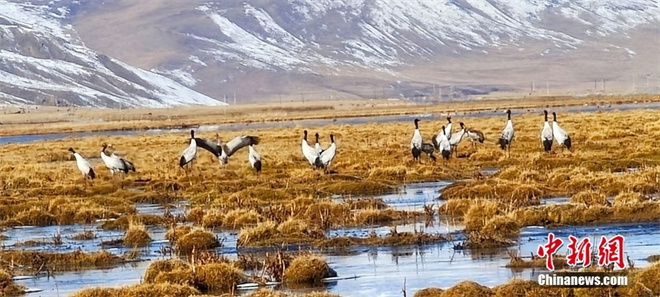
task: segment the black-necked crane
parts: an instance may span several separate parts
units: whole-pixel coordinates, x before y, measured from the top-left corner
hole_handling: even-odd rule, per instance
[[[452,127],[451,116],[448,116],[447,119],[448,123],[443,130],[447,138],[447,139],[451,139],[452,135]]]
[[[304,130],[304,134],[303,138],[301,142],[302,152],[304,156],[313,168],[318,168],[322,167],[320,161],[320,156],[317,152],[313,147],[309,145],[307,140],[308,132],[307,130]]]
[[[556,114],[557,113],[553,112],[553,121],[552,128],[554,137],[557,141],[560,146],[565,147],[569,150],[570,150],[572,145],[570,136],[569,135],[565,130],[560,127],[556,120]]]
[[[238,136],[233,139],[224,145],[216,132],[217,144],[207,139],[203,138],[194,138],[197,146],[206,150],[210,152],[216,156],[221,164],[228,164],[228,158],[241,149],[247,146],[254,145],[258,145],[260,142],[260,138],[256,136],[244,135]]]
[[[501,134],[501,136],[499,140],[499,144],[502,150],[507,150],[507,156],[510,156],[510,149],[514,136],[514,128],[513,123],[511,119],[511,111],[510,109],[506,111],[508,118],[506,125]]]
[[[544,125],[541,132],[541,138],[542,142],[545,152],[550,152],[552,147],[553,139],[553,130],[551,126],[548,121],[548,114],[547,110],[544,110],[544,114],[545,120]]]
[[[476,148],[477,144],[477,142],[482,143],[486,140],[485,139],[484,135],[481,131],[470,128],[466,128],[466,134],[471,141],[473,147]]]
[[[94,170],[90,163],[81,155],[74,150],[71,146],[68,150],[68,151],[72,152],[76,160],[76,163],[78,168],[82,174],[84,179],[86,180],[88,176],[92,180],[94,179],[96,175]]]
[[[415,127],[411,141],[411,152],[414,160],[419,161],[419,158],[422,152],[423,140],[421,133],[419,130],[419,128],[418,124],[420,120],[416,118],[414,121]]]
[[[337,148],[333,134],[330,134],[331,144],[329,147],[320,154],[320,161],[321,165],[324,169],[324,172],[329,172],[329,170],[328,169],[336,154]]]
[[[194,130],[189,131],[191,134],[190,143],[188,147],[182,152],[179,162],[180,167],[183,168],[187,164],[191,164],[188,166],[192,167],[192,163],[195,158],[196,158],[197,152],[197,142],[194,136]]]
[[[115,172],[122,172],[127,173],[131,171],[135,172],[136,170],[134,164],[124,158],[118,156],[113,152],[110,154],[108,154],[107,149],[108,145],[106,143],[102,143],[101,158],[106,166],[110,171],[113,176]]]
[[[324,151],[321,146],[319,142],[319,134],[317,133],[315,133],[315,148],[316,152],[320,155]]]
[[[440,136],[440,140],[438,144],[439,149],[443,158],[447,160],[450,158],[451,154],[451,150],[452,148],[450,142],[445,133],[446,130],[444,125],[442,128],[442,135]]]
[[[254,149],[253,144],[250,144],[249,147],[248,160],[254,170],[258,173],[262,170],[262,165],[261,158],[258,152]]]
[[[456,133],[453,133],[449,139],[449,143],[451,146],[451,151],[455,153],[456,157],[458,157],[457,147],[464,137],[466,132],[465,127],[463,122],[458,123],[460,124],[461,130]]]

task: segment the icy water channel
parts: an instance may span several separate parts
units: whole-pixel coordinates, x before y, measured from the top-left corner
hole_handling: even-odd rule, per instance
[[[202,125],[194,129],[200,131],[231,131],[245,129],[256,129],[302,127],[322,126],[333,124],[357,124],[412,121],[416,117],[431,120],[437,120],[444,119],[445,114],[434,114],[404,115],[371,116],[363,117],[339,117],[331,119],[298,120],[292,121],[245,123],[232,123],[216,125]],[[8,136],[0,137],[0,144],[15,143],[22,143],[46,140],[56,140],[68,138],[80,138],[94,136],[113,136],[147,134],[176,133],[188,132],[190,128],[183,129],[161,129],[139,130],[121,130],[90,132],[76,132],[41,134]],[[553,108],[553,110],[560,112],[591,112],[617,110],[621,111],[639,109],[660,109],[660,102],[652,102],[648,103],[639,103],[617,104],[601,106],[570,106]],[[490,111],[468,112],[462,112],[457,114],[469,117],[487,117],[501,115],[502,111],[488,110]],[[540,112],[542,108],[535,109],[523,109],[513,110],[513,112]]]

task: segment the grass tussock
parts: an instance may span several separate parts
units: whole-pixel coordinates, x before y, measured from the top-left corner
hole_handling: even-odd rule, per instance
[[[199,294],[200,292],[194,288],[189,286],[167,283],[161,283],[157,284],[143,284],[128,286],[117,288],[99,288],[101,287],[84,289],[73,294],[72,297],[133,297],[137,296],[144,297],[161,297],[165,296],[170,297],[188,297],[195,294]]]
[[[12,278],[12,275],[6,270],[2,269],[0,272],[0,296],[12,296],[24,294],[26,289],[25,286],[17,285]]]
[[[509,237],[513,236],[518,235],[520,231],[520,227],[516,221],[510,217],[505,215],[498,215],[486,221],[485,225],[482,227],[480,232],[481,234],[493,237]]]
[[[230,292],[234,291],[237,285],[246,281],[241,270],[228,263],[211,263],[197,267],[194,276],[198,287],[204,291],[209,291]]]
[[[87,267],[103,267],[114,264],[125,262],[127,259],[115,255],[105,251],[89,253],[79,250],[67,253],[44,252],[36,251],[28,251],[8,250],[0,253],[0,259],[5,262],[14,263],[14,264],[27,266],[34,269],[39,269],[43,267],[48,267],[58,271],[66,271],[71,269],[75,269]]]
[[[537,291],[541,288],[540,287],[537,282],[529,280],[514,279],[505,284],[497,286],[493,289],[494,293],[494,297],[508,297],[527,296],[528,292]]]
[[[148,246],[151,241],[151,238],[145,225],[141,224],[142,223],[131,222],[129,228],[126,232],[123,241],[124,244],[129,247],[143,247]]]
[[[163,272],[167,272],[182,269],[188,269],[189,265],[185,262],[181,260],[177,259],[169,259],[165,260],[155,260],[150,264],[145,272],[144,279],[145,283],[155,283],[156,277]]]
[[[202,227],[207,228],[218,228],[223,226],[223,222],[225,218],[225,214],[222,212],[217,210],[213,210],[203,215],[201,219],[201,223]]]
[[[501,203],[495,201],[485,200],[477,200],[470,206],[464,216],[465,228],[466,231],[475,231],[480,230],[486,223],[489,219],[497,215],[504,213],[505,206]]]
[[[439,288],[431,287],[430,288],[426,288],[418,291],[416,292],[415,293],[413,297],[442,297],[443,295],[444,290]]]
[[[467,212],[471,205],[477,201],[473,199],[451,199],[453,200],[448,200],[442,205],[438,208],[438,212],[440,215],[459,216],[463,216]]]
[[[216,248],[221,246],[219,241],[216,236],[212,233],[204,229],[200,229],[196,228],[191,230],[190,232],[180,237],[176,242],[176,247],[178,251],[183,254],[190,254],[194,250],[198,251],[211,249]]]
[[[319,229],[308,225],[304,220],[294,219],[290,219],[279,224],[269,221],[260,223],[253,227],[243,228],[239,234],[238,243],[238,247],[253,246],[262,246],[288,244],[301,243],[310,243],[315,241],[324,239],[325,235],[323,231]]]
[[[205,215],[203,208],[198,206],[191,209],[186,213],[186,220],[193,223],[198,225],[201,224],[203,219]]]
[[[251,210],[239,209],[235,209],[226,213],[222,221],[222,226],[226,228],[237,229],[246,226],[255,225],[262,220],[261,215],[254,210],[250,209]]]
[[[290,284],[319,284],[323,278],[337,275],[335,274],[324,259],[315,255],[302,255],[293,259],[289,266],[284,270],[283,281]]]
[[[660,255],[652,255],[648,257],[647,256],[647,261],[652,263],[655,262],[659,262],[660,260]]]
[[[191,232],[193,228],[189,226],[185,225],[180,225],[178,226],[174,226],[167,231],[165,235],[165,237],[170,243],[170,244],[174,246],[179,239],[185,235]]]
[[[470,281],[464,281],[459,283],[444,291],[442,297],[456,297],[460,296],[481,297],[490,297],[493,295],[493,291],[489,288],[485,286],[479,285],[478,283]]]
[[[584,204],[588,206],[597,205],[607,205],[608,201],[605,195],[596,191],[590,190],[586,190],[577,193],[571,197],[571,203]]]
[[[593,223],[636,222],[643,222],[654,221],[660,219],[660,202],[654,201],[645,201],[637,203],[615,203],[611,206],[596,205],[592,206],[588,206],[584,204],[554,204],[517,209],[511,212],[511,215],[520,226],[566,225],[579,225]]]

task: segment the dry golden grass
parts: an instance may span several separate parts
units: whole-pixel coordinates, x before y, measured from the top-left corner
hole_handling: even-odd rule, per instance
[[[227,263],[211,263],[197,267],[194,275],[197,285],[202,291],[221,292],[233,292],[238,284],[240,284],[246,281],[241,270]]]
[[[136,222],[130,222],[129,227],[125,234],[123,241],[124,244],[129,247],[143,247],[148,246],[151,241],[151,237],[150,237],[148,232],[146,226],[140,223]]]
[[[187,233],[183,235],[176,241],[175,245],[178,252],[185,255],[190,254],[194,250],[199,251],[211,249],[215,248],[220,246],[220,242],[214,234],[204,229],[195,228],[197,229],[192,229]]]
[[[442,297],[442,293],[445,291],[439,288],[431,287],[430,288],[426,288],[418,291],[416,292],[415,293],[413,297]]]
[[[444,291],[441,296],[444,297],[468,297],[466,296],[475,297],[490,297],[493,295],[493,291],[489,288],[485,286],[480,285],[475,282],[469,281],[464,281],[459,283]]]
[[[520,296],[524,297],[529,291],[536,290],[540,287],[537,282],[529,280],[514,279],[505,284],[493,288],[494,294],[495,297],[515,297]]]
[[[288,267],[284,270],[283,280],[285,283],[294,284],[320,284],[322,279],[331,276],[331,270],[326,261],[323,259],[315,255],[302,255],[293,259]]]
[[[159,274],[164,273],[162,272],[167,272],[180,269],[186,269],[190,266],[185,262],[181,260],[177,259],[168,259],[166,260],[157,260],[152,262],[149,266],[145,272],[144,279],[145,283],[154,283]]]
[[[94,288],[84,289],[73,294],[72,297],[133,297],[137,296],[144,297],[188,297],[194,294],[199,294],[199,291],[189,286],[166,283],[161,283],[159,284],[143,284],[128,286],[117,288]]]
[[[660,275],[660,263],[656,263],[648,267],[640,269],[630,268],[617,272],[628,276],[628,285],[615,287],[574,288],[568,287],[540,287],[535,281],[515,279],[491,289],[473,282],[465,281],[457,284],[439,294],[435,294],[436,288],[429,288],[419,291],[420,295],[415,294],[415,296],[440,296],[444,297],[455,296],[486,296],[490,297],[509,296],[544,297],[544,296],[559,297],[573,296],[577,297],[598,296],[617,296],[621,297],[658,296],[660,293],[660,284],[657,280]],[[592,266],[587,270],[593,272],[608,273],[601,267],[595,268]]]
[[[342,100],[305,102],[303,106],[298,102],[238,105],[223,107],[191,107],[171,109],[116,109],[68,108],[42,106],[27,113],[15,114],[10,110],[5,114],[0,116],[0,120],[3,124],[0,130],[0,135],[21,134],[32,134],[36,130],[46,133],[55,132],[88,131],[164,128],[179,128],[197,125],[227,123],[252,123],[256,117],[262,121],[278,121],[312,119],[329,119],[339,117],[349,117],[387,115],[402,115],[406,114],[459,112],[474,113],[487,110],[495,110],[504,106],[511,108],[528,109],[544,107],[599,105],[660,101],[660,97],[653,95],[637,95],[635,96],[597,96],[576,98],[569,96],[533,97],[522,99],[500,99],[445,103],[438,105],[417,105],[402,101],[374,100]],[[95,121],[84,120],[80,119],[94,119]]]
[[[78,250],[73,252],[65,253],[31,251],[5,250],[0,253],[0,259],[4,262],[12,263],[25,266],[30,269],[37,270],[47,267],[55,271],[64,271],[96,266],[103,267],[119,263],[126,262],[127,258],[117,256],[105,251],[89,253]]]
[[[612,111],[596,113],[559,114],[559,122],[572,136],[575,148],[570,152],[556,149],[550,154],[543,153],[538,138],[542,123],[541,109],[534,109],[530,112],[516,111],[513,116],[516,133],[510,159],[494,144],[505,122],[505,116],[479,118],[454,115],[454,119],[481,130],[487,135],[487,142],[473,150],[467,140],[458,148],[470,157],[435,163],[423,158],[421,163],[412,162],[409,149],[413,123],[374,123],[355,125],[330,125],[312,129],[325,137],[334,132],[339,150],[332,167],[336,174],[324,174],[310,169],[300,152],[300,138],[304,127],[292,128],[245,129],[222,134],[224,140],[243,134],[258,135],[263,140],[258,148],[263,157],[264,171],[258,176],[252,173],[247,162],[246,151],[240,151],[230,158],[229,165],[221,167],[208,152],[200,150],[194,169],[186,172],[177,167],[177,159],[189,140],[187,133],[158,135],[102,136],[2,145],[0,151],[5,165],[0,166],[0,217],[4,226],[85,223],[115,218],[102,224],[102,228],[127,230],[131,219],[148,226],[158,225],[170,227],[173,219],[160,215],[136,214],[135,202],[167,203],[178,200],[189,200],[193,205],[184,218],[195,226],[240,229],[242,246],[263,243],[270,244],[305,242],[328,244],[365,243],[354,239],[326,239],[320,231],[339,227],[381,224],[424,214],[388,210],[382,201],[365,199],[337,201],[326,199],[333,194],[361,194],[387,191],[404,182],[478,178],[448,187],[441,193],[448,203],[440,209],[443,214],[464,215],[468,231],[481,232],[476,238],[492,237],[496,226],[481,230],[494,215],[508,215],[518,226],[657,219],[658,204],[639,197],[657,192],[660,178],[660,149],[652,139],[660,138],[660,115],[654,111]],[[139,172],[113,179],[98,158],[102,142],[112,143],[119,154],[134,162]],[[594,191],[600,199],[596,205],[533,207],[546,197],[557,196],[578,197],[585,191]],[[99,177],[90,183],[83,183],[72,156],[65,151],[71,146],[88,158],[96,169]],[[441,123],[423,120],[419,127],[426,139],[437,131]],[[625,193],[635,193],[620,197],[612,206],[600,205],[602,196],[616,196]],[[480,176],[481,168],[498,167],[500,172],[491,177]],[[383,243],[408,242],[409,236],[391,236]],[[499,206],[471,209],[485,199]],[[214,138],[215,132],[197,132],[199,137]],[[174,240],[178,242],[185,236],[182,231]],[[514,230],[512,223],[504,230]],[[159,148],[146,151],[143,147]]]
[[[12,274],[3,269],[0,272],[0,296],[10,296],[21,295],[25,293],[25,286],[17,285],[12,278]]]

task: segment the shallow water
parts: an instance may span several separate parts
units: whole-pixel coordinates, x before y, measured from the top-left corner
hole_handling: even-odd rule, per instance
[[[472,280],[488,286],[493,286],[506,282],[514,277],[532,279],[539,270],[528,269],[515,271],[505,267],[509,260],[506,248],[486,251],[454,251],[450,242],[445,242],[421,246],[383,247],[354,247],[340,252],[328,251],[322,252],[341,277],[357,277],[327,283],[327,290],[345,296],[400,296],[405,278],[408,295],[420,289],[431,286],[446,288],[464,280]],[[97,286],[119,286],[139,283],[150,261],[162,256],[159,250],[169,244],[164,238],[165,227],[150,228],[150,234],[154,240],[149,247],[142,249],[140,258],[148,261],[121,265],[107,269],[94,269],[72,272],[56,273],[54,278],[38,277],[16,281],[31,288],[42,289],[43,292],[31,293],[26,296],[59,296],[64,296],[86,287]],[[520,250],[522,256],[526,258],[547,240],[547,235],[550,231],[567,242],[569,234],[579,237],[589,236],[594,238],[604,235],[609,237],[615,234],[626,235],[626,252],[635,260],[637,268],[647,265],[646,257],[657,252],[657,248],[660,244],[660,223],[641,224],[614,224],[610,225],[549,228],[541,227],[528,227],[523,229],[518,243],[512,248]],[[89,252],[105,249],[118,255],[132,250],[125,247],[102,247],[100,241],[121,238],[123,231],[104,231],[93,225],[82,225],[13,228],[5,230],[8,239],[3,242],[6,248],[23,248],[13,246],[17,241],[34,240],[51,240],[53,234],[60,232],[64,241],[62,246],[39,246],[28,248],[61,251],[72,251],[79,248]],[[455,242],[462,239],[460,232],[464,227],[461,222],[450,218],[436,216],[431,223],[420,221],[397,222],[360,228],[342,228],[328,231],[328,236],[352,236],[365,237],[373,232],[380,236],[387,235],[394,226],[398,232],[452,233]],[[423,205],[433,203],[437,206],[442,202],[436,199],[439,190],[450,183],[444,182],[409,184],[399,189],[397,193],[377,196],[396,209],[422,210]],[[230,258],[236,258],[239,252],[244,253],[249,251],[236,249],[237,233],[233,231],[219,230],[215,232],[225,245],[217,251]],[[83,230],[93,230],[99,238],[90,241],[77,241],[69,239],[72,235]],[[153,204],[138,204],[136,208],[141,213],[162,214],[165,207]],[[182,213],[188,206],[185,202],[172,205],[168,208],[173,214]],[[545,203],[566,203],[567,197],[545,199]],[[566,254],[565,245],[558,254]],[[245,294],[250,290],[242,290]]]
[[[446,114],[435,114],[401,115],[373,116],[363,117],[339,117],[331,119],[298,120],[292,121],[247,123],[234,123],[214,125],[202,125],[194,129],[198,131],[232,131],[246,129],[256,129],[323,126],[333,124],[357,124],[412,121],[415,118],[422,118],[428,120],[443,120]],[[191,128],[184,128],[180,129],[160,129],[138,130],[120,130],[93,132],[81,132],[59,133],[28,135],[8,136],[0,137],[0,144],[15,143],[24,143],[43,140],[54,140],[63,139],[68,137],[77,138],[81,138],[93,136],[103,136],[134,135],[143,133],[150,134],[173,133],[181,133],[188,132]],[[553,107],[553,110],[560,112],[591,112],[617,110],[652,109],[660,109],[660,102],[653,102],[649,103],[635,103],[606,106],[583,106]],[[489,117],[503,114],[503,110],[488,110],[490,111],[468,112],[460,112],[456,114],[468,116],[469,117]],[[528,113],[541,112],[543,108],[538,108],[534,109],[514,109],[512,113]]]

